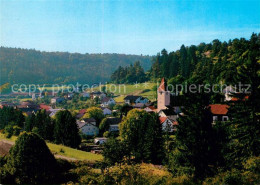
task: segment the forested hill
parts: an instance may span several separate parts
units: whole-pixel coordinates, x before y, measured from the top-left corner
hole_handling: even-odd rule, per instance
[[[240,38],[222,42],[217,39],[208,44],[202,43],[196,46],[195,45],[187,46],[182,45],[179,50],[168,53],[164,48],[153,60],[153,64],[148,73],[148,77],[152,80],[157,80],[163,77],[170,79],[170,83],[174,84],[177,83],[183,83],[183,81],[187,81],[191,83],[199,83],[203,84],[207,83],[212,84],[217,84],[221,82],[228,84],[236,84],[239,82],[247,83],[251,84],[253,79],[248,78],[254,73],[250,69],[258,71],[259,70],[260,56],[260,34],[255,34],[253,33],[250,39]]]
[[[136,61],[139,61],[146,71],[151,67],[151,57],[147,56],[118,54],[85,54],[62,52],[42,52],[34,50],[0,47],[0,84],[9,83],[41,84],[56,83],[95,83],[108,81],[112,72],[119,66],[124,66],[132,64]]]

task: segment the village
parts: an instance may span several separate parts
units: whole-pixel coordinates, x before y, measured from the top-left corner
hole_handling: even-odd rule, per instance
[[[82,144],[80,149],[96,153],[102,153],[102,146],[107,140],[109,135],[119,136],[119,126],[124,116],[126,116],[128,111],[135,109],[142,109],[149,113],[150,112],[158,113],[159,118],[159,122],[162,128],[162,132],[166,132],[172,135],[176,132],[178,125],[178,117],[182,114],[182,105],[176,106],[173,101],[176,96],[168,90],[167,83],[164,77],[157,89],[157,101],[151,101],[146,97],[135,95],[126,95],[124,98],[124,102],[117,103],[113,98],[113,94],[99,91],[85,92],[78,95],[86,100],[89,99],[94,101],[93,107],[95,107],[102,111],[102,119],[106,121],[106,129],[100,130],[101,119],[98,123],[94,117],[84,117],[89,107],[84,109],[73,111],[73,115],[75,116],[77,125],[83,138],[87,138],[87,145]],[[55,97],[50,93],[46,93],[33,94],[31,100],[22,101],[18,104],[6,101],[0,101],[0,108],[7,107],[13,107],[22,111],[27,117],[37,113],[37,111],[44,109],[47,115],[54,119],[57,112],[65,110],[63,102],[67,99],[73,100],[75,93],[63,93],[63,96],[58,96],[58,92]],[[228,112],[229,105],[226,103],[237,99],[231,96],[234,91],[230,85],[223,91],[222,95],[224,98],[222,104],[210,104],[210,108],[212,115],[213,124],[219,121],[222,122],[229,121]],[[42,103],[37,103],[36,99],[44,99],[49,99],[50,104]]]

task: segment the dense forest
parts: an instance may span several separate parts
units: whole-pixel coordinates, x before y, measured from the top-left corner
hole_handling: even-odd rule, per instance
[[[111,74],[118,66],[125,66],[135,62],[136,61],[140,61],[140,63],[146,70],[150,68],[151,64],[151,57],[147,56],[116,54],[85,54],[62,52],[42,52],[34,50],[0,47],[0,73],[1,84],[8,83],[12,84],[15,83],[21,83],[28,84],[30,83],[37,84],[66,83],[64,84],[80,82],[81,83],[91,83],[104,82],[108,81]]]
[[[142,67],[139,61],[138,61],[134,63],[134,65],[127,66],[125,67],[119,66],[117,70],[111,75],[111,81],[115,83],[130,83],[143,82],[147,79],[143,68]]]
[[[196,46],[195,45],[187,46],[182,45],[179,50],[170,52],[169,53],[164,49],[153,58],[151,69],[146,73],[146,79],[153,81],[157,81],[164,77],[169,79],[169,83],[174,84],[186,82],[209,84],[217,84],[222,83],[235,85],[241,80],[238,76],[242,69],[247,64],[250,57],[254,53],[259,52],[259,47],[251,45],[254,43],[260,44],[260,34],[252,34],[251,38],[247,40],[244,38],[237,39],[221,42],[220,40],[216,39],[209,43],[202,43]],[[128,75],[131,71],[133,67],[131,66],[128,68],[119,67],[112,75],[110,80],[121,83],[135,82],[135,80],[131,80],[132,75]],[[244,75],[243,82],[246,83],[252,83]],[[142,75],[142,78],[136,81],[142,82],[144,78]],[[138,71],[144,71],[142,69]]]
[[[258,47],[260,40],[260,34],[252,34],[251,39],[247,40],[244,38],[229,40],[227,43],[226,41],[222,42],[217,39],[208,44],[202,43],[197,46],[193,45],[189,46],[189,47],[182,45],[180,49],[174,52],[169,53],[164,49],[153,59],[154,61],[151,70],[149,71],[149,75],[151,79],[155,79],[165,77],[169,79],[177,76],[181,79],[188,79],[196,83],[209,83],[213,84],[222,82],[228,84],[233,84],[237,83],[241,79],[237,78],[237,75],[243,66],[245,67],[246,64],[252,54],[258,52],[260,48]],[[253,43],[257,43],[254,46]],[[249,83],[251,81],[246,81]]]

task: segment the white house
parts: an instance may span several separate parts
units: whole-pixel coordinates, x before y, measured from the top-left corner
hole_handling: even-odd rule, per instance
[[[161,117],[159,118],[161,125],[162,123],[162,129],[164,132],[168,132],[166,131],[171,132],[176,131],[176,126],[178,125],[177,122],[172,120],[167,117]]]
[[[102,107],[107,107],[107,106],[116,104],[115,100],[112,98],[108,97],[104,97],[103,99],[102,97],[101,104]]]
[[[77,124],[79,128],[82,133],[88,136],[94,136],[99,134],[99,128],[93,124],[88,122],[86,122],[83,120],[81,121],[77,121]]]
[[[213,116],[213,123],[211,124],[215,124],[218,121],[225,122],[229,120],[228,114],[227,116],[229,106],[225,104],[211,104],[210,107],[211,112]]]
[[[110,125],[109,128],[109,132],[118,132],[119,130],[119,124],[112,124],[114,125]]]
[[[95,138],[94,141],[95,144],[100,144],[100,145],[104,144],[107,140],[107,138],[103,138],[105,137],[101,138]]]
[[[160,117],[167,117],[172,120],[176,120],[177,118],[177,114],[171,109],[163,109],[159,111],[158,114]]]
[[[141,103],[145,104],[149,102],[149,99],[145,98],[141,96],[137,96],[129,95],[125,97],[124,100],[126,104],[136,104]]]
[[[233,97],[232,98],[232,93],[233,95],[236,91],[235,88],[234,88],[231,86],[227,86],[223,91],[225,97],[225,101],[231,101]]]
[[[109,108],[105,107],[101,107],[102,110],[104,115],[111,115],[112,113],[112,112]]]

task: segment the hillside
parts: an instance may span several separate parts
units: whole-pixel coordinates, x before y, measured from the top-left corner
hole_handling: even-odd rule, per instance
[[[34,50],[0,47],[0,84],[11,83],[37,84],[66,83],[89,83],[89,84],[108,81],[112,72],[119,66],[125,66],[135,62],[135,61],[139,61],[145,70],[149,69],[151,65],[151,57],[148,56],[117,54],[85,54],[62,52],[43,52]]]
[[[260,40],[260,34],[253,33],[250,39],[241,38],[239,39],[236,38],[227,42],[216,39],[209,43],[202,43],[196,46],[195,45],[187,46],[182,45],[179,50],[168,52],[164,49],[155,57],[151,68],[148,73],[150,80],[157,80],[163,77],[170,79],[170,84],[179,84],[184,82],[185,80],[190,83],[205,84],[217,84],[222,83],[235,85],[241,82],[248,85],[252,82],[248,77],[250,73],[248,69],[252,62],[259,61],[259,56],[260,56],[258,44]]]

